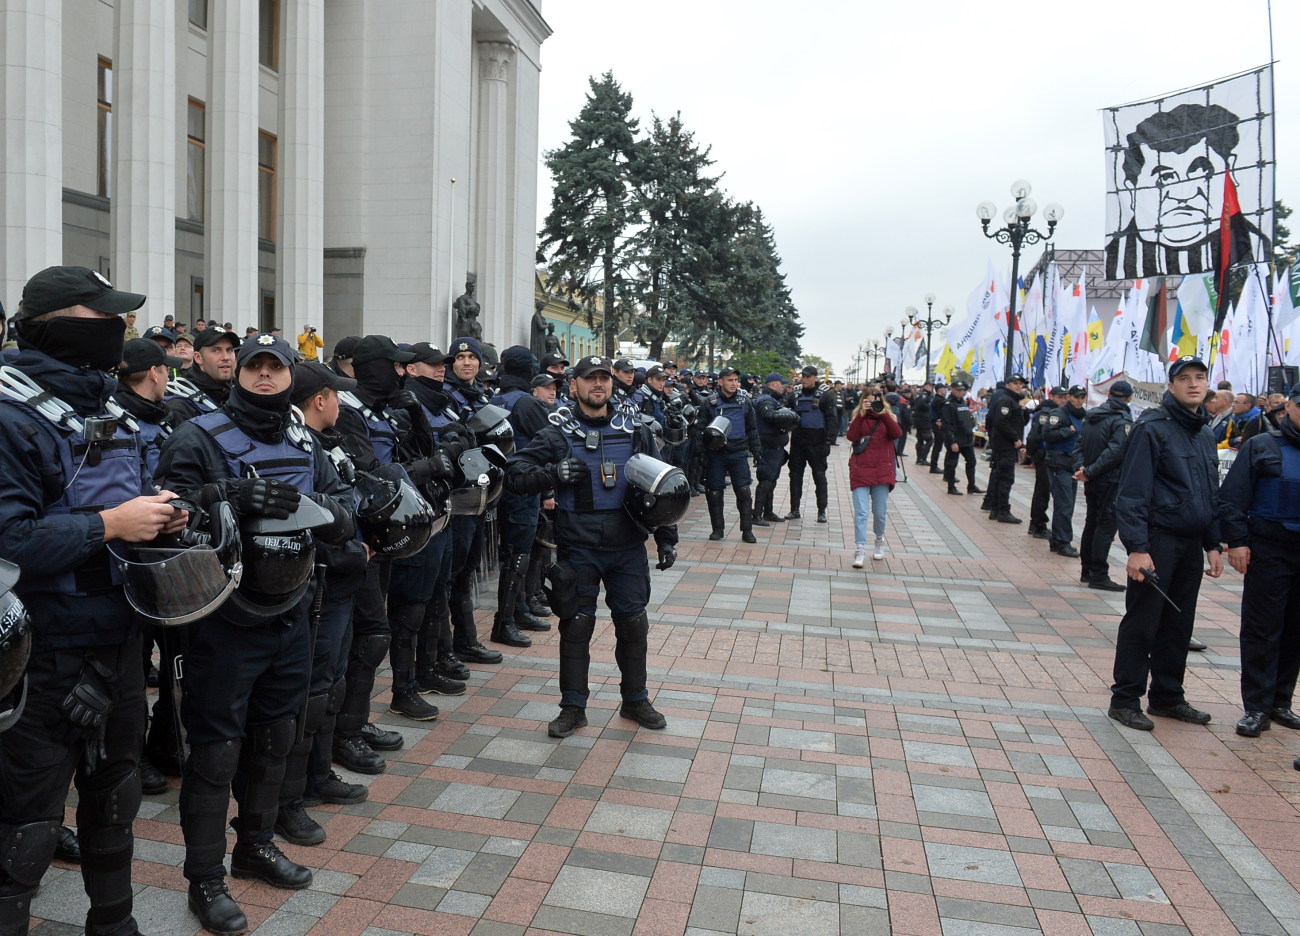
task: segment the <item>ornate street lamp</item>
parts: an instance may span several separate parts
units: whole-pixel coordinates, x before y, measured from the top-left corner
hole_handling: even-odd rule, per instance
[[[1030,196],[1031,184],[1023,179],[1013,183],[1011,190],[1015,203],[1003,212],[1005,227],[990,232],[989,226],[996,214],[996,206],[990,201],[981,202],[975,210],[985,236],[1011,246],[1013,256],[1005,363],[1003,380],[1009,380],[1013,371],[1013,352],[1016,323],[1016,310],[1018,267],[1022,245],[1033,245],[1052,236],[1058,222],[1063,218],[1064,210],[1058,203],[1047,204],[1042,214],[1049,226],[1045,234],[1031,227],[1030,220],[1038,208],[1036,203]]]
[[[877,366],[880,360],[884,357],[885,349],[879,341],[873,339],[865,348],[864,351],[868,366],[868,370],[863,382],[871,379],[876,372]]]
[[[932,291],[925,295],[924,300],[927,306],[927,314],[924,319],[920,319],[918,310],[914,306],[909,306],[906,311],[913,325],[925,328],[925,375],[923,379],[923,383],[931,380],[932,329],[936,326],[946,327],[951,321],[954,310],[951,305],[946,306],[943,311],[944,319],[941,321],[933,317],[933,306],[936,300],[936,296]]]

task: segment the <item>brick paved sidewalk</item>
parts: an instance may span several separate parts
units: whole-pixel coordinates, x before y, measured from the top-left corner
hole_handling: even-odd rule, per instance
[[[1236,637],[1240,579],[1232,572],[1203,590],[1197,633],[1212,649],[1190,660],[1188,699],[1215,716],[1209,728],[1159,721],[1152,735],[1123,730],[1105,718],[1113,642],[1123,597],[1080,587],[1077,562],[1055,557],[1024,529],[987,522],[975,497],[952,497],[919,465],[891,497],[887,559],[851,570],[852,529],[843,446],[835,450],[830,525],[805,520],[758,530],[759,544],[744,546],[736,530],[712,544],[702,501],[682,525],[681,559],[673,570],[654,574],[650,665],[653,696],[670,721],[667,732],[649,732],[617,717],[617,675],[608,618],[597,624],[591,727],[562,742],[547,738],[544,724],[556,713],[558,636],[552,631],[499,667],[477,667],[469,695],[437,701],[445,716],[431,727],[386,714],[386,683],[377,690],[375,715],[409,742],[380,778],[348,776],[371,789],[365,805],[312,809],[330,837],[318,848],[283,847],[294,859],[319,869],[312,889],[294,894],[230,879],[258,934],[498,936],[551,933],[609,936],[901,934],[919,936],[1300,934],[1300,775],[1291,770],[1300,736],[1279,727],[1260,739],[1239,739],[1231,729],[1239,713]],[[191,934],[198,929],[185,907],[175,781],[169,793],[147,799],[136,827],[137,918],[147,934]],[[35,906],[38,936],[79,933],[86,907],[78,873],[52,868]],[[1033,475],[1020,471],[1012,498],[1024,516]]]

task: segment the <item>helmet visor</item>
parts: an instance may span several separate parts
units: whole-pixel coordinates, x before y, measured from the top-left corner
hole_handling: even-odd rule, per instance
[[[242,565],[237,559],[231,568],[226,568],[220,553],[210,545],[199,545],[182,550],[141,547],[127,553],[113,545],[109,545],[123,577],[126,595],[133,608],[152,623],[164,626],[182,625],[206,616],[217,610],[238,586],[243,572]]]

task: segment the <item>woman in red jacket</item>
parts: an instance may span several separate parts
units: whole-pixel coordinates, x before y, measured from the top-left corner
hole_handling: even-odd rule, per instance
[[[875,541],[873,559],[883,559],[887,503],[888,496],[895,483],[895,441],[901,437],[902,430],[886,402],[879,386],[862,394],[846,436],[852,447],[849,470],[855,513],[856,548],[853,568],[863,568],[865,559],[868,512],[872,514]]]

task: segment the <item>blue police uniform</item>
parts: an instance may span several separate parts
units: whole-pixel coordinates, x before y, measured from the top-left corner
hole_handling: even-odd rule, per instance
[[[1041,432],[1045,462],[1050,473],[1051,495],[1053,508],[1050,532],[1050,548],[1054,552],[1071,558],[1079,555],[1072,545],[1072,517],[1077,494],[1077,483],[1072,476],[1080,465],[1080,443],[1085,413],[1082,408],[1068,402],[1050,413]]]
[[[811,469],[814,484],[819,522],[824,522],[828,501],[826,473],[829,454],[838,426],[834,393],[827,390],[824,384],[809,388],[800,387],[793,395],[792,404],[800,419],[799,426],[792,432],[787,470],[789,477],[791,510],[787,515],[787,519],[799,519],[805,469]]]
[[[785,406],[784,393],[766,387],[754,400],[757,428],[761,445],[759,459],[756,470],[758,484],[755,499],[755,523],[783,522],[783,518],[775,513],[774,494],[782,468],[789,457],[786,448],[790,440],[790,434],[776,427],[770,420],[771,414]]]
[[[751,398],[747,391],[740,389],[729,396],[719,387],[707,399],[703,421],[706,426],[719,416],[728,419],[727,437],[722,448],[708,451],[707,458],[705,488],[712,529],[710,540],[721,540],[725,532],[724,507],[724,488],[729,475],[735,496],[742,538],[746,542],[757,542],[753,532],[751,477],[749,465],[751,459],[758,461],[761,450],[756,415]]]

